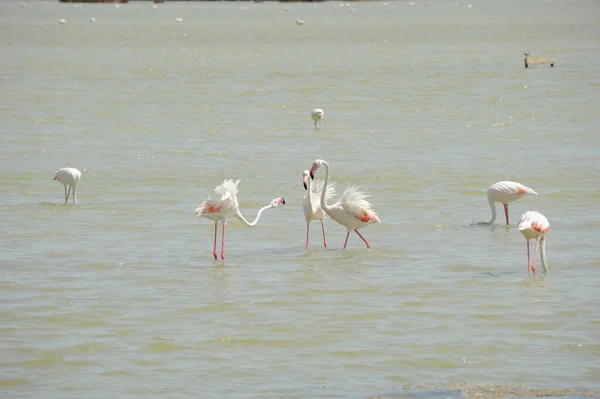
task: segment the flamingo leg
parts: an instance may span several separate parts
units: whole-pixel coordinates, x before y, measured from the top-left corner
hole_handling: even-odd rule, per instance
[[[215,260],[217,260],[218,257],[217,256],[216,245],[217,247],[217,234],[218,222],[215,222],[214,242],[213,251],[213,255]]]
[[[65,204],[67,203],[69,198],[71,189],[71,185],[69,185],[69,188],[67,194],[66,192]],[[65,188],[66,190],[66,185]]]
[[[326,237],[325,233],[324,224],[323,220],[321,220],[322,231],[323,235],[324,248],[327,249],[327,244]]]
[[[346,249],[347,243],[349,238],[350,232],[348,231],[346,236],[345,239],[343,249]]]
[[[540,241],[539,237],[536,241],[536,245],[535,250],[533,257],[533,259],[531,267],[533,273],[535,274],[536,268],[535,270],[535,265],[536,257],[538,250],[540,242]]]
[[[530,241],[528,240],[526,241],[527,245],[527,259],[528,271],[528,275],[531,271],[530,264]]]
[[[363,240],[366,245],[367,248],[371,248],[371,245],[369,243],[360,232],[356,229],[354,230],[359,237]]]
[[[504,205],[504,209],[506,220],[506,224],[509,225],[509,217],[508,208],[508,204],[504,203],[506,204],[502,204]]]
[[[309,243],[309,231],[310,223],[307,223],[306,236],[306,241],[305,250],[308,251]]]
[[[226,225],[225,222],[222,226],[222,234],[221,251],[221,259],[224,260],[225,258],[224,251],[224,247],[225,233]]]

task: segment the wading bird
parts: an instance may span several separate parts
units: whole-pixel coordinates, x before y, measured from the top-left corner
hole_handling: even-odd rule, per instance
[[[347,187],[339,200],[330,206],[326,202],[326,198],[330,173],[330,168],[328,163],[323,160],[319,159],[314,161],[309,173],[311,178],[314,179],[314,174],[320,166],[325,166],[326,172],[323,189],[320,200],[321,207],[333,220],[347,228],[347,232],[343,248],[346,248],[350,232],[354,231],[364,242],[368,248],[372,247],[369,243],[358,230],[370,224],[381,222],[377,214],[372,209],[372,205],[367,201],[368,195],[362,192],[355,186]]]
[[[548,272],[548,268],[546,259],[545,244],[545,234],[550,230],[550,225],[546,217],[537,211],[526,211],[521,217],[519,221],[518,228],[525,238],[527,242],[527,251],[528,273],[536,273],[535,264],[538,247],[540,248],[541,259],[544,272]],[[536,245],[532,261],[530,261],[530,239],[536,239]]]
[[[509,218],[508,207],[509,203],[517,200],[528,194],[535,195],[538,194],[534,190],[519,183],[510,181],[500,181],[489,187],[486,192],[492,215],[490,222],[480,222],[477,224],[493,224],[496,219],[497,214],[496,209],[495,202],[499,202],[503,203],[505,216],[507,225],[509,225]]]
[[[214,221],[215,227],[213,253],[214,259],[218,260],[217,251],[217,239],[218,223],[221,222],[222,226],[221,249],[221,259],[225,259],[224,248],[225,230],[228,219],[232,217],[236,217],[248,227],[252,227],[256,225],[260,219],[261,215],[266,209],[275,208],[280,204],[285,204],[284,198],[280,197],[276,198],[268,205],[259,210],[254,221],[250,223],[244,218],[239,209],[239,204],[237,199],[239,179],[234,182],[233,180],[225,179],[222,184],[215,188],[215,193],[194,210],[197,217],[204,217]]]
[[[68,167],[57,170],[54,179],[58,181],[64,185],[65,193],[65,204],[67,203],[72,189],[72,193],[73,203],[76,204],[77,202],[76,194],[78,185],[81,178],[81,172],[75,168]],[[68,185],[68,191],[66,190]]]
[[[326,215],[320,205],[320,198],[323,191],[324,181],[317,181],[313,182],[309,175],[309,171],[305,170],[303,173],[303,185],[307,193],[303,199],[303,209],[307,225],[306,234],[306,245],[305,249],[308,250],[309,242],[309,230],[311,221],[315,220],[319,220],[321,224],[323,236],[323,243],[326,250],[327,248],[327,244],[323,221]],[[327,188],[327,191],[325,195],[327,201],[332,199],[335,194],[335,183],[330,183]]]
[[[324,111],[321,109],[315,109],[311,112],[311,116],[313,120],[315,125],[315,129],[317,129],[319,124],[320,124],[324,115]]]

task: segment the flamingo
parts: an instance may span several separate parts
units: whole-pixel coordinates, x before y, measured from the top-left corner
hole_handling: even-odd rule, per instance
[[[504,206],[504,211],[506,219],[506,224],[509,225],[508,204],[519,199],[528,194],[535,195],[539,195],[534,190],[519,183],[511,181],[502,181],[495,183],[487,189],[486,193],[492,214],[491,220],[488,222],[480,222],[477,224],[493,224],[496,219],[497,214],[496,209],[495,202],[502,202]]]
[[[320,200],[321,207],[333,220],[347,228],[347,232],[343,248],[346,248],[349,237],[351,231],[354,231],[364,242],[368,248],[372,247],[369,243],[358,230],[372,223],[381,223],[377,214],[372,209],[372,205],[366,200],[369,196],[361,191],[355,186],[348,186],[338,201],[330,206],[326,203],[327,199],[328,183],[330,172],[330,166],[326,161],[319,159],[314,161],[309,173],[312,180],[314,178],[314,174],[320,166],[325,166],[326,170],[326,174]]]
[[[58,19],[58,23],[61,24],[65,24],[67,23],[66,19]]]
[[[301,26],[305,24],[305,21],[300,19],[296,19],[296,22],[295,20],[296,25]]]
[[[315,109],[311,112],[311,116],[313,120],[315,125],[315,129],[319,128],[318,127],[318,125],[321,121],[324,115],[324,111],[321,109],[317,109],[319,108]]]
[[[76,204],[77,200],[76,195],[77,187],[81,178],[81,172],[75,168],[68,167],[57,170],[55,175],[54,180],[57,180],[64,185],[65,193],[65,204],[67,204],[70,194],[72,188],[73,191],[73,203]],[[67,192],[67,186],[69,187]]]
[[[215,188],[215,193],[194,210],[197,217],[204,217],[214,221],[215,225],[215,230],[213,252],[214,259],[218,260],[217,251],[217,239],[218,223],[221,222],[222,226],[221,249],[221,259],[225,259],[224,248],[225,229],[228,219],[235,216],[248,227],[252,227],[257,224],[262,214],[266,209],[275,208],[280,204],[285,204],[284,198],[280,197],[276,198],[268,205],[259,210],[253,222],[248,222],[240,212],[237,198],[239,179],[235,181],[229,179],[225,179],[222,184]]]
[[[309,171],[305,170],[303,173],[303,183],[304,187],[307,192],[303,199],[303,209],[307,225],[306,236],[306,245],[305,249],[308,250],[309,242],[309,231],[311,220],[319,220],[321,224],[323,236],[323,241],[325,249],[327,249],[327,244],[323,221],[325,217],[325,213],[319,203],[321,194],[323,191],[323,181],[319,181],[312,185],[312,179],[309,178]],[[332,183],[327,187],[326,198],[328,200],[332,199],[335,194],[335,183]]]
[[[545,234],[550,230],[550,225],[546,217],[537,211],[526,211],[521,217],[518,225],[518,229],[523,235],[527,241],[528,274],[536,271],[535,266],[536,256],[539,246],[541,255],[542,265],[545,273],[549,271],[546,260],[545,243]],[[530,239],[536,239],[536,246],[532,262],[530,263]]]

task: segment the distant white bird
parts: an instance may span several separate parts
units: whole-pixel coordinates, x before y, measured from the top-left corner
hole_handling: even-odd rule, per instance
[[[311,112],[311,116],[313,120],[315,125],[315,129],[317,129],[319,124],[321,122],[324,115],[324,111],[321,109],[315,109]]]
[[[296,19],[296,22],[295,20],[296,25],[301,26],[305,24],[305,21],[300,19]]]
[[[155,9],[157,9],[158,8],[156,4],[152,4],[152,8]]]
[[[120,8],[120,6],[121,5],[117,4],[116,3],[115,8]]]
[[[550,230],[550,225],[546,217],[537,211],[526,211],[521,217],[519,221],[518,229],[527,240],[527,249],[528,273],[535,273],[536,269],[535,268],[536,255],[539,247],[541,256],[542,264],[545,273],[549,271],[546,259],[545,244],[545,234]],[[530,239],[536,239],[536,246],[533,257],[533,259],[530,263]]]
[[[323,243],[326,250],[327,248],[327,244],[323,221],[326,215],[320,205],[320,198],[323,190],[324,182],[322,181],[315,181],[313,185],[308,169],[303,172],[303,185],[307,193],[303,199],[303,209],[307,225],[306,236],[306,244],[305,249],[308,250],[309,242],[309,234],[310,224],[312,220],[319,220],[321,224],[323,237]],[[331,200],[335,194],[335,183],[330,183],[327,188],[327,191],[325,195],[327,201]]]
[[[493,224],[497,215],[495,202],[499,202],[503,203],[506,220],[506,224],[509,225],[509,221],[508,204],[519,199],[528,194],[533,195],[538,195],[534,190],[519,183],[511,181],[500,181],[489,187],[486,192],[492,215],[490,222],[480,222],[477,224]]]
[[[61,24],[65,24],[67,23],[66,19],[58,19],[58,23]]]
[[[81,178],[81,172],[75,168],[68,167],[57,170],[54,179],[58,181],[64,185],[65,193],[65,204],[67,203],[72,188],[73,191],[73,203],[76,204],[77,202],[76,194],[78,185]],[[67,192],[67,186],[69,187]]]
[[[183,19],[181,18],[176,18],[175,21],[179,23],[183,22]]]
[[[95,21],[96,23],[96,18],[94,17],[90,17],[90,22],[94,23]]]

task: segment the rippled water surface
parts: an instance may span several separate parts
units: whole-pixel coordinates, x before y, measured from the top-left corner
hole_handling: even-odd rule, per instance
[[[439,1],[404,2],[288,4],[166,2],[153,9],[150,2],[74,6],[57,2],[7,1],[0,2],[0,89],[2,93],[0,112],[0,388],[7,397],[66,398],[360,398],[401,395],[405,386],[431,389],[425,397],[451,396],[456,384],[491,384],[519,396],[600,394],[599,206],[600,104],[599,3],[595,1]],[[329,161],[339,193],[346,184],[357,184],[367,191],[382,223],[361,230],[373,247],[369,249],[353,234],[346,251],[341,249],[346,229],[326,220],[330,250],[322,248],[318,223],[313,223],[309,251],[305,253],[302,174],[317,157]],[[248,220],[274,197],[283,196],[288,204],[265,212],[258,226],[251,230],[232,220],[227,227],[226,261],[212,260],[213,224],[192,212],[224,178],[241,178],[239,202]],[[514,225],[526,209],[546,214],[552,226],[546,240],[550,274],[527,277],[525,241]],[[484,190],[499,180],[516,180],[540,193],[511,204],[511,227],[503,226],[503,213],[493,226],[471,225],[491,217]],[[63,187],[53,180],[55,170],[68,165],[83,170],[77,205],[63,205]],[[523,67],[523,51],[557,58],[556,66]],[[325,110],[322,128],[314,130],[309,113],[316,106]]]

